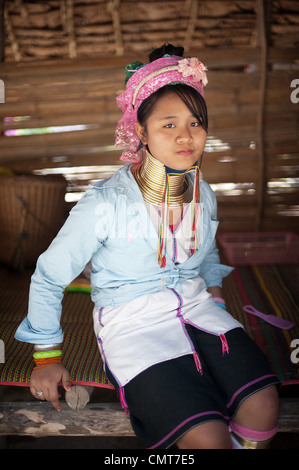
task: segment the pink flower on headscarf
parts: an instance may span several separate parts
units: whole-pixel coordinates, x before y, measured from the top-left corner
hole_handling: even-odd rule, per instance
[[[178,67],[179,72],[181,72],[184,77],[193,76],[194,79],[198,81],[202,81],[202,83],[205,87],[208,82],[206,74],[207,68],[196,58],[195,57],[188,59],[184,59],[179,62]]]

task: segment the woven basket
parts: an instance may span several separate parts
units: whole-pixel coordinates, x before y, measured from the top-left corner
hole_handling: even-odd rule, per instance
[[[0,176],[0,261],[16,269],[23,269],[34,266],[38,257],[49,245],[64,222],[66,182],[63,177],[25,175],[27,176]]]

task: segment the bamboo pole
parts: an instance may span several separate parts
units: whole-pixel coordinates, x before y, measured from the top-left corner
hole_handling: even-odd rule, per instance
[[[6,7],[4,10],[4,15],[5,25],[7,30],[8,36],[11,46],[15,60],[18,62],[22,60],[22,55],[20,51],[19,43],[18,43],[12,23],[7,9]]]
[[[184,47],[185,51],[189,51],[191,47],[192,38],[194,33],[197,20],[198,12],[198,0],[186,0],[186,9],[190,9],[190,16],[188,22],[185,38],[184,43]]]
[[[119,9],[120,11],[120,0],[109,0],[107,4],[107,9],[111,15],[114,32],[115,44],[115,52],[117,56],[122,56],[124,53],[124,49],[121,28],[121,23]]]
[[[76,39],[74,21],[74,5],[73,0],[67,0],[67,7],[66,11],[67,19],[67,26],[69,38],[69,56],[72,60],[73,59],[77,57],[77,50]]]
[[[260,106],[257,118],[257,143],[259,167],[259,182],[257,186],[257,210],[255,228],[258,231],[262,230],[265,203],[266,189],[267,191],[266,174],[265,149],[265,142],[264,138],[265,128],[265,108],[267,77],[267,44],[266,21],[265,13],[267,0],[257,0],[257,23],[259,60],[260,76]]]
[[[0,0],[0,63],[3,63],[5,59],[5,35],[4,18],[5,0]]]

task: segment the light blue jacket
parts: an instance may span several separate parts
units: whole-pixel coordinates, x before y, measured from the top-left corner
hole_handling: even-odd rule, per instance
[[[97,307],[111,306],[126,302],[144,294],[161,290],[163,270],[159,267],[157,259],[158,245],[158,235],[152,223],[141,193],[130,171],[130,165],[125,165],[109,179],[97,183],[86,193],[72,210],[64,225],[49,247],[39,258],[31,281],[28,314],[17,329],[15,336],[17,340],[39,344],[60,343],[63,339],[63,333],[60,325],[61,303],[65,289],[82,271],[91,259],[92,263],[91,285],[92,289],[92,300]],[[180,283],[184,280],[198,276],[204,279],[207,286],[222,286],[222,278],[231,272],[232,268],[220,264],[215,241],[215,235],[218,224],[216,217],[217,208],[215,195],[208,184],[202,180],[200,197],[203,205],[203,217],[200,226],[202,244],[197,252],[181,264],[175,264],[168,255],[164,272],[163,287],[180,290]]]

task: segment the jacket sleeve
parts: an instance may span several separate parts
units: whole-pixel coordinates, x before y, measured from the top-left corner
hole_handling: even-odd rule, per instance
[[[63,334],[60,323],[64,290],[82,271],[91,258],[94,252],[100,247],[103,240],[99,239],[96,229],[97,217],[97,199],[94,190],[89,190],[71,211],[64,225],[48,248],[38,259],[35,271],[32,277],[29,294],[28,314],[19,326],[15,334],[15,338],[20,341],[42,344],[61,343],[63,339]]]
[[[232,272],[233,268],[220,263],[219,251],[216,244],[216,232],[219,223],[217,219],[217,203],[215,195],[213,191],[208,184],[204,180],[203,185],[203,192],[204,206],[207,211],[208,223],[210,227],[208,233],[206,242],[208,246],[208,249],[202,262],[200,268],[200,275],[205,280],[207,287],[217,286],[222,287],[222,279]]]

